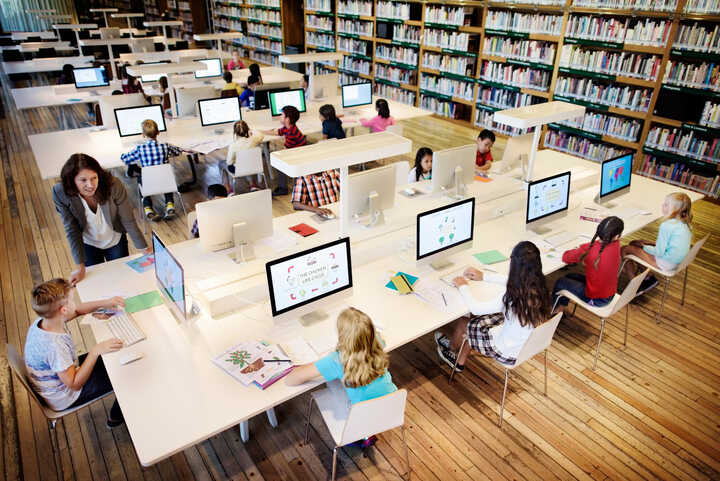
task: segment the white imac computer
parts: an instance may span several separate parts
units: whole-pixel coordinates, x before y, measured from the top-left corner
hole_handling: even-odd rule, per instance
[[[282,112],[282,108],[286,106],[294,106],[301,113],[306,112],[306,106],[304,93],[303,89],[294,89],[280,92],[269,92],[269,104],[272,117],[279,116]]]
[[[518,168],[521,169],[517,177],[520,178],[520,174],[524,180],[526,176],[529,155],[533,145],[534,132],[522,135],[515,136],[508,139],[501,161],[497,162],[493,162],[490,173],[500,174],[512,171]]]
[[[158,104],[154,105],[122,108],[114,109],[114,113],[120,137],[127,137],[142,134],[142,122],[147,119],[154,120],[158,127],[159,132],[164,132],[166,129],[162,106]]]
[[[475,170],[475,160],[477,148],[475,144],[471,144],[465,146],[437,151],[433,153],[431,188],[432,194],[444,193],[451,198],[458,199],[462,198],[466,196],[466,185],[471,184],[474,180]]]
[[[143,84],[151,83],[159,81],[160,77],[167,76],[167,73],[158,73],[154,74],[147,74],[141,75],[140,79]],[[163,61],[156,62],[148,62],[141,64],[144,66],[151,65],[166,64],[169,62]]]
[[[90,67],[86,68],[73,68],[74,81],[76,89],[91,88],[110,86],[105,69],[102,67]]]
[[[310,83],[309,87],[311,92],[311,99],[317,101],[326,100],[328,101],[337,97],[337,87],[339,83],[339,75],[336,73],[328,73],[330,74],[316,75],[312,75],[310,78]]]
[[[193,310],[188,308],[188,300],[185,292],[184,271],[181,265],[168,250],[165,245],[154,231],[152,233],[152,239],[154,255],[154,265],[157,285],[171,311],[178,321],[183,322],[188,318],[188,312]]]
[[[372,86],[371,82],[364,82],[352,84],[342,85],[342,105],[343,109],[367,105],[372,104]]]
[[[229,254],[237,263],[254,259],[252,247],[252,242],[273,235],[273,223],[271,190],[265,189],[254,192],[203,202],[196,204],[197,221],[200,234],[200,244],[204,251],[216,251],[226,249],[234,246],[236,252]]]
[[[603,161],[601,167],[601,174],[600,191],[598,196],[596,202],[603,205],[608,208],[613,208],[617,206],[612,204],[611,205],[610,201],[629,193],[631,181],[633,160],[633,153],[628,153],[617,157]]]
[[[214,58],[210,59],[197,59],[193,61],[198,62],[202,62],[208,67],[204,70],[199,70],[194,73],[196,79],[206,79],[210,78],[221,77],[223,73],[223,68],[222,63],[220,58]],[[209,84],[212,83],[207,79],[204,83]]]
[[[447,258],[454,253],[472,248],[474,224],[475,197],[467,199],[425,212],[417,215],[416,234],[416,258],[419,263],[429,263],[432,268],[436,270],[444,269],[452,264]]]
[[[534,232],[539,235],[546,235],[552,230],[543,226],[566,215],[569,207],[570,181],[571,171],[559,174],[528,183],[526,217],[526,230]]]
[[[241,120],[241,105],[239,97],[227,97],[225,98],[203,99],[198,101],[198,110],[200,114],[201,125],[204,127],[222,125],[222,124],[231,123]],[[214,133],[221,134],[225,131],[221,128],[216,128]]]
[[[384,224],[384,210],[394,207],[396,180],[395,166],[393,164],[350,175],[348,179],[348,185],[349,213],[355,222],[361,223],[368,228]]]
[[[268,262],[266,268],[272,315],[276,321],[281,321],[299,318],[300,322],[305,325],[324,319],[328,316],[322,309],[330,303],[336,303],[339,299],[352,296],[352,273],[349,237],[347,237]]]

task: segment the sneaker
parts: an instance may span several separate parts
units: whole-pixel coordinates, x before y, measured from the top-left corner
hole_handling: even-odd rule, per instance
[[[174,203],[169,201],[166,205],[165,210],[165,220],[170,219],[174,217],[175,216],[175,212]]]
[[[362,441],[361,446],[362,448],[366,448],[371,447],[376,444],[378,438],[374,435],[371,436],[363,440]]]
[[[448,349],[438,346],[437,350],[438,354],[442,361],[443,361],[451,367],[451,370],[454,366],[455,368],[455,372],[462,372],[464,369],[464,365],[459,365],[455,366],[456,360],[457,359],[456,355],[452,350]]]
[[[434,339],[438,347],[450,350],[451,348],[451,344],[450,339],[439,331],[434,332]]]
[[[124,424],[124,419],[121,415],[121,417],[117,419],[110,418],[109,416],[106,422],[106,426],[108,429],[112,429],[121,425]]]
[[[639,296],[644,294],[655,287],[659,284],[658,280],[654,276],[650,275],[641,283],[636,296]]]
[[[253,183],[251,183],[250,186],[250,191],[252,192],[260,190],[260,187]]]
[[[159,217],[155,211],[150,207],[145,207],[144,211],[145,211],[146,218],[151,221],[158,221]]]

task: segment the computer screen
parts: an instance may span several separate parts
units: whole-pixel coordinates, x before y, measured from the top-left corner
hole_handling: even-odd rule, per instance
[[[282,112],[282,108],[286,106],[295,106],[301,114],[306,111],[305,97],[303,89],[294,89],[280,92],[269,92],[269,101],[272,116],[279,116]]]
[[[416,251],[418,260],[453,247],[473,239],[475,198],[473,197],[461,201],[422,213],[417,215]]]
[[[372,104],[372,88],[370,82],[364,82],[362,83],[350,84],[342,86],[342,108],[348,108],[358,106]]]
[[[156,74],[145,74],[140,77],[142,82],[145,83],[156,82],[162,77],[167,75],[167,73],[158,73]],[[161,61],[159,62],[147,62],[142,65],[144,66],[151,65],[164,64],[169,63],[165,61]]]
[[[542,218],[568,209],[570,188],[570,172],[566,172],[557,175],[536,181],[531,182],[528,187],[527,211],[526,224]]]
[[[184,284],[184,272],[181,265],[167,249],[165,245],[153,230],[152,238],[154,254],[156,278],[159,284],[163,294],[179,312],[183,318],[186,316],[186,308]]]
[[[349,238],[348,237],[266,263],[266,271],[271,301],[272,315],[276,316],[296,308],[352,287],[352,274]]]
[[[158,104],[154,105],[114,109],[115,117],[120,137],[123,137],[142,134],[142,122],[147,119],[154,120],[158,126],[158,130],[163,133],[166,129],[163,113],[162,106]]]
[[[90,67],[86,68],[74,68],[73,71],[76,88],[86,88],[108,86],[109,82],[107,79],[106,70],[102,67]]]
[[[218,77],[222,76],[223,71],[221,59],[217,58],[211,59],[196,59],[195,62],[202,62],[207,65],[207,69],[201,70],[195,72],[195,78],[205,78]]]
[[[618,157],[604,161],[601,168],[602,175],[601,180],[600,196],[601,198],[622,189],[630,186],[632,169],[633,157],[632,152]]]
[[[241,106],[239,97],[229,97],[225,98],[209,99],[198,100],[198,109],[200,113],[201,125],[206,126],[214,125],[233,122],[241,120]]]

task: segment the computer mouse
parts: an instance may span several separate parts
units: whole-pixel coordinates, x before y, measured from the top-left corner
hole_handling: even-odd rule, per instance
[[[409,187],[409,188],[404,189],[404,193],[408,195],[409,196],[414,196],[416,193],[416,191],[412,188]]]
[[[321,214],[322,217],[329,220],[335,219],[335,215],[333,213],[329,213],[327,214]]]

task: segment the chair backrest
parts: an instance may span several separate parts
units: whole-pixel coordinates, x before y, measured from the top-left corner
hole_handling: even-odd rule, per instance
[[[245,150],[241,150],[236,153],[235,166],[235,170],[234,177],[256,174],[265,172],[263,170],[262,150],[260,147],[257,147]]]
[[[197,212],[195,211],[190,211],[192,212],[188,212],[186,217],[187,221],[187,226],[188,232],[192,237],[192,235],[191,231],[195,221],[197,218]]]
[[[695,243],[683,260],[678,266],[676,270],[677,272],[681,272],[684,269],[691,263],[692,263],[702,247],[709,237],[709,234],[699,241]]]
[[[534,328],[519,353],[515,363],[511,368],[514,368],[541,352],[545,350],[550,346],[552,339],[562,317],[562,313],[558,313],[548,321],[539,326]]]
[[[409,163],[405,161],[400,161],[395,163],[396,175],[396,185],[403,185],[407,184],[408,176],[410,169]]]
[[[37,58],[52,58],[57,56],[56,50],[52,47],[47,47],[49,48],[39,48],[37,52]]]
[[[386,127],[386,131],[389,132],[402,136],[403,134],[403,126],[399,124],[394,124],[396,125],[390,125]]]
[[[401,389],[392,393],[374,399],[353,404],[350,408],[339,445],[345,445],[355,441],[399,427],[404,424],[404,418],[407,395],[406,389]]]
[[[121,38],[121,33],[119,28],[113,27],[103,27],[99,29],[100,33],[101,39],[114,39]]]
[[[182,40],[177,40],[174,45],[168,45],[168,49],[171,50],[183,50],[188,49],[189,45],[188,41]]]
[[[27,371],[24,359],[12,344],[6,344],[7,350],[7,358],[11,369],[17,378],[28,392],[29,396],[38,404],[43,412],[45,412],[45,406],[36,393],[29,384]]]
[[[650,271],[648,267],[647,269],[634,277],[626,286],[614,307],[611,315],[613,315],[634,299],[641,284]]]
[[[217,96],[215,87],[210,85],[208,86],[204,86],[181,88],[176,89],[178,116],[182,117],[196,115],[197,101],[203,99],[213,98]]]
[[[26,42],[41,42],[42,40],[43,39],[39,36],[28,36],[26,40]]]
[[[160,194],[177,192],[178,189],[172,165],[168,163],[164,164],[144,167],[141,169],[142,181],[142,185],[137,185],[141,192],[142,196],[148,196]]]
[[[105,127],[109,129],[116,128],[117,125],[114,113],[114,109],[126,107],[143,106],[147,103],[142,93],[133,93],[135,94],[115,95],[116,96],[109,95],[100,97],[98,102],[100,107],[101,114]]]
[[[135,39],[133,43],[133,49],[135,53],[146,52],[154,52],[155,48],[154,39],[150,38],[148,39]]]
[[[227,89],[221,91],[221,97],[223,98],[238,97],[239,95],[237,91],[237,89]]]

